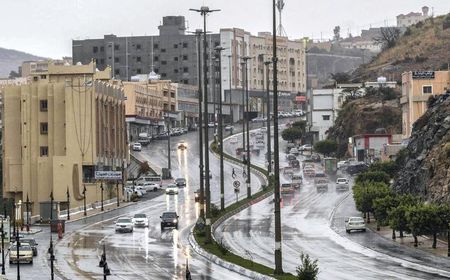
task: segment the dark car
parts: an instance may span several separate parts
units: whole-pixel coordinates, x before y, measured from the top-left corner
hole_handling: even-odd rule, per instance
[[[36,243],[35,239],[31,238],[22,238],[21,237],[20,242],[27,243],[31,246],[33,252],[33,256],[37,256],[38,253],[37,248],[38,243]]]
[[[178,186],[186,186],[186,179],[184,178],[178,178],[175,180],[175,184]]]
[[[368,169],[368,165],[364,163],[359,163],[357,164],[353,164],[349,166],[348,166],[346,170],[348,174],[353,175],[351,176],[358,174],[367,170]]]
[[[169,227],[173,227],[176,229],[178,229],[178,219],[179,217],[176,212],[164,212],[161,217],[160,215],[161,221],[161,230],[164,230],[164,228]]]

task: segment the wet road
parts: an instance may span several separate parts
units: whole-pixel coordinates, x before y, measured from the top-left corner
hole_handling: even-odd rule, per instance
[[[194,252],[188,242],[190,231],[197,219],[199,213],[198,204],[194,202],[194,191],[198,188],[199,166],[197,133],[190,133],[185,135],[172,138],[172,174],[174,178],[183,177],[187,179],[187,186],[180,189],[179,194],[173,196],[163,195],[144,202],[140,202],[133,207],[123,211],[122,215],[132,216],[136,213],[146,213],[150,220],[148,228],[137,228],[133,233],[116,234],[114,230],[114,221],[118,215],[99,217],[100,221],[92,223],[74,231],[71,235],[58,244],[58,254],[62,260],[59,264],[59,268],[65,278],[70,279],[100,279],[102,270],[98,266],[102,243],[106,245],[108,264],[113,274],[107,279],[184,279],[186,260],[189,260],[189,267],[194,279],[248,279],[240,275],[229,271],[208,261]],[[155,141],[136,156],[141,159],[148,160],[155,165],[163,167],[167,166],[167,141]],[[210,159],[212,175],[211,188],[212,203],[220,206],[219,171],[219,160],[211,154]],[[167,229],[161,232],[159,215],[166,210],[174,210],[178,212],[180,221],[179,230]],[[231,171],[232,167],[228,162],[225,166],[225,198],[227,205],[235,200],[235,196],[232,185]],[[176,150],[176,144],[183,139],[187,142],[189,148],[184,151]],[[252,175],[252,187],[255,192],[260,188],[261,182],[257,177]],[[238,178],[243,182],[242,175],[238,172]],[[241,192],[240,197],[246,196],[246,192]]]
[[[295,273],[295,269],[299,265],[300,253],[307,252],[311,257],[319,260],[320,273],[319,279],[449,279],[450,273],[441,269],[431,267],[427,261],[435,261],[432,257],[417,261],[414,254],[408,250],[404,250],[404,254],[411,254],[408,261],[408,255],[403,259],[388,255],[391,243],[371,232],[346,234],[344,227],[344,218],[350,216],[359,215],[354,206],[353,200],[347,196],[351,196],[350,191],[344,192],[337,192],[332,181],[327,192],[318,193],[312,181],[305,180],[306,184],[293,194],[282,194],[283,258],[283,267],[285,271]],[[235,253],[274,268],[274,221],[273,217],[274,207],[271,197],[239,213],[228,220],[215,231],[218,238],[222,236],[227,244]],[[237,137],[238,143],[224,145],[226,152],[234,155],[235,146],[239,147],[241,137]],[[263,166],[265,162],[263,150],[259,157],[253,157],[252,162]],[[283,151],[280,155],[281,166],[287,166]],[[284,150],[284,141],[280,140],[280,151]],[[384,246],[384,251],[370,249]],[[331,219],[337,207],[336,220]],[[282,182],[289,180],[281,176]],[[447,267],[450,265],[441,263]]]

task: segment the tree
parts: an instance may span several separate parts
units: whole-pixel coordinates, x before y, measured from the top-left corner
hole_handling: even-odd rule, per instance
[[[389,178],[394,178],[399,170],[399,165],[398,167],[395,161],[381,161],[383,162],[378,162],[372,163],[369,167],[368,171],[373,171],[371,172],[377,171],[381,171],[386,173],[391,177]]]
[[[361,211],[365,215],[367,219],[367,223],[370,223],[370,213],[374,213],[374,200],[388,196],[391,192],[388,186],[382,182],[364,181],[365,182],[355,184],[353,188],[353,194],[357,210]]]
[[[336,141],[330,139],[326,139],[328,140],[319,141],[315,143],[314,148],[317,152],[326,155],[324,156],[329,156],[337,151],[337,145]]]
[[[282,131],[282,136],[283,140],[291,142],[301,139],[302,135],[303,135],[302,131],[298,128],[290,127],[292,128],[288,128]]]
[[[382,182],[388,185],[390,182],[390,176],[386,173],[382,171],[365,171],[367,172],[360,173],[357,177],[355,181],[356,183],[360,183],[369,181],[376,182]]]
[[[307,123],[307,122],[303,120],[299,120],[301,121],[297,121],[293,123],[292,124],[292,128],[297,128],[301,130],[303,134],[304,132],[305,134]]]
[[[389,226],[388,211],[398,206],[398,198],[394,195],[387,195],[386,197],[382,198],[378,198],[373,201],[373,212],[377,222],[377,230],[380,230],[381,225],[382,226]],[[393,230],[393,234],[392,235],[393,239],[395,239],[395,230]]]
[[[336,81],[336,83],[340,84],[341,83],[348,83],[350,80],[350,75],[347,73],[341,72],[337,72],[339,73],[332,73],[330,74],[332,79]]]
[[[145,161],[140,163],[137,176],[136,176],[135,180],[140,178],[141,176],[146,174],[151,171],[151,169],[149,165],[148,161]]]
[[[374,41],[381,45],[383,50],[388,49],[394,47],[400,37],[401,33],[399,28],[395,27],[382,27],[380,30],[380,36],[374,39],[376,40]]]
[[[398,201],[398,205],[395,207],[388,210],[388,214],[389,226],[395,231],[400,231],[400,238],[403,238],[403,232],[409,231],[408,222],[407,224],[406,214],[409,207],[413,206],[418,205],[420,201],[419,198],[414,196],[410,194],[402,195],[397,197]],[[395,235],[393,235],[393,239],[395,239]]]
[[[297,276],[297,280],[314,280],[318,279],[319,268],[317,264],[318,260],[311,260],[311,259],[308,254],[301,253],[300,260],[301,258],[301,265],[296,268]]]
[[[15,71],[10,71],[9,78],[10,79],[19,78],[21,76],[20,73],[19,73]]]
[[[338,42],[340,39],[340,26],[335,26],[333,30],[334,36],[334,41]]]
[[[443,25],[443,30],[450,28],[450,14],[446,14],[448,15],[444,18]]]

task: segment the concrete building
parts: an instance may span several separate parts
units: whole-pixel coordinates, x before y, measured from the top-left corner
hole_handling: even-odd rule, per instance
[[[177,108],[180,113],[180,117],[181,121],[180,126],[185,127],[192,129],[196,128],[198,120],[199,113],[198,106],[198,87],[194,86],[182,84],[176,84]]]
[[[22,78],[27,78],[33,75],[48,72],[48,68],[50,64],[53,65],[59,65],[72,64],[72,58],[70,57],[63,57],[62,59],[58,60],[50,60],[30,61],[26,61],[21,64],[19,71],[21,74]],[[89,61],[85,63],[89,63],[91,61]]]
[[[444,94],[450,87],[450,71],[410,71],[402,74],[402,96],[400,100],[402,108],[402,132],[403,138],[409,138],[411,135],[413,124],[417,120],[424,114],[427,109],[427,102],[430,96]]]
[[[320,140],[325,140],[327,136],[326,133],[329,128],[334,125],[338,112],[341,108],[340,95],[343,90],[342,87],[338,89],[314,89],[309,99],[309,106],[310,104],[308,122],[310,126],[310,131],[316,134],[315,140],[322,141]]]
[[[27,196],[31,203],[31,215],[37,219],[50,199],[50,192],[54,195],[55,203],[66,209],[66,192],[70,194],[70,208],[83,209],[83,188],[86,187],[86,201],[89,207],[102,198],[99,183],[95,178],[95,170],[120,170],[127,158],[128,152],[125,125],[125,115],[124,92],[120,87],[108,83],[111,73],[109,67],[104,71],[96,71],[96,64],[92,62],[86,65],[69,66],[49,65],[47,72],[42,72],[33,76],[29,84],[18,86],[7,86],[2,93],[4,102],[3,151],[3,193],[5,197],[13,197],[16,202],[25,202]],[[116,197],[116,182],[104,182],[104,200]]]
[[[406,28],[410,26],[422,21],[430,17],[429,12],[429,7],[425,6],[423,7],[422,8],[422,13],[412,12],[409,13],[405,15],[401,14],[397,16],[397,27],[402,28]]]
[[[111,66],[114,78],[129,81],[132,75],[147,74],[153,71],[160,76],[162,80],[170,80],[173,82],[193,85],[197,85],[198,81],[197,55],[197,37],[193,34],[186,34],[186,29],[185,18],[182,16],[165,16],[159,28],[159,35],[151,36],[134,36],[118,37],[115,35],[106,35],[101,39],[73,40],[72,44],[73,62],[87,63],[93,59],[97,61],[97,67],[101,70],[105,69],[109,64]],[[220,45],[220,34],[207,34],[209,46],[214,47]]]
[[[364,134],[362,135],[356,135],[352,137],[353,155],[358,161],[362,161],[368,163],[372,163],[376,159],[381,159],[383,150],[385,146],[392,143],[392,134]]]

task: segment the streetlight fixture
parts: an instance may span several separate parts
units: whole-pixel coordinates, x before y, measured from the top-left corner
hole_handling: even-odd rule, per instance
[[[250,114],[249,106],[249,102],[248,81],[248,60],[252,58],[245,55],[242,59],[244,63],[245,69],[244,71],[245,75],[245,97],[246,101],[245,108],[246,114],[244,114],[244,121],[246,124],[246,143],[247,147],[246,152],[247,177],[246,179],[247,189],[247,198],[251,198],[251,180],[250,167],[251,163],[250,158],[250,142],[249,137],[250,139],[249,130],[249,112]]]
[[[271,122],[270,117],[271,119],[270,112],[270,90],[269,69],[269,65],[273,62],[269,61],[265,61],[264,64],[266,68],[266,75],[267,95],[266,94],[267,102],[267,106],[266,104],[267,110],[267,153],[268,167],[268,171],[269,175],[273,175],[272,166],[271,144]],[[274,117],[275,119],[275,114]]]
[[[276,0],[273,0],[273,29],[272,33],[273,39],[273,53],[272,57],[273,67],[273,103],[274,125],[274,172],[275,178],[274,182],[275,184],[274,189],[275,207],[274,211],[275,219],[275,269],[274,273],[277,275],[283,274],[282,263],[281,238],[281,222],[280,199],[280,195],[279,154],[279,148],[278,115],[278,97],[277,64],[278,60],[277,55],[277,46],[276,23]]]
[[[221,210],[225,210],[224,189],[224,165],[223,142],[223,118],[222,113],[223,115],[222,106],[222,91],[221,80],[222,82],[221,73],[221,53],[225,48],[219,46],[215,48],[217,59],[219,71],[218,76],[219,74],[219,82],[220,80],[219,87],[219,107],[218,126],[219,132],[218,132],[220,144],[220,186]]]
[[[189,9],[192,11],[199,12],[203,18],[203,77],[204,81],[203,83],[204,91],[203,89],[204,99],[204,112],[205,134],[205,155],[204,153],[205,161],[205,176],[206,202],[206,209],[205,231],[206,235],[205,242],[210,244],[211,240],[211,228],[210,198],[209,162],[208,135],[208,100],[207,77],[207,61],[206,42],[207,44],[206,35],[206,16],[210,13],[215,12],[221,10],[213,10],[206,6],[203,6],[199,9]]]

